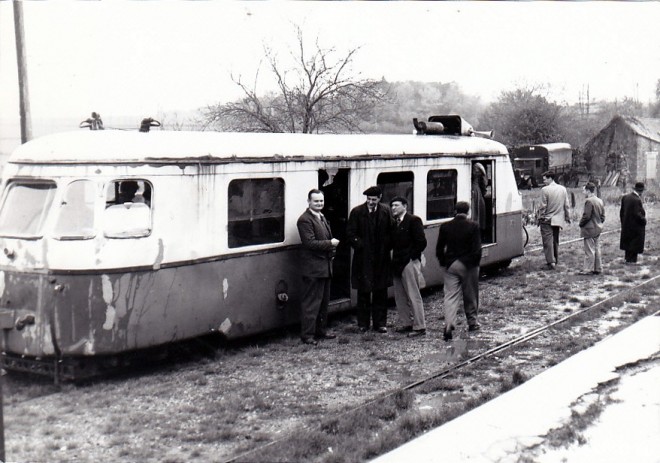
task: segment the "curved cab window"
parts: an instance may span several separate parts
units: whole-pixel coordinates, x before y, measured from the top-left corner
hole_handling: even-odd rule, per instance
[[[88,180],[79,180],[71,183],[67,186],[61,203],[59,209],[59,213],[55,227],[54,234],[55,238],[63,240],[89,239],[95,237],[94,222],[94,198],[95,187],[94,183]]]
[[[432,170],[428,172],[427,181],[427,220],[433,220],[453,217],[457,196],[457,170]]]
[[[284,181],[280,178],[272,178],[270,179],[244,179],[231,181],[228,188],[228,246],[232,248],[253,245],[284,242]]]
[[[152,186],[148,181],[131,179],[127,179],[114,181],[109,183],[106,190],[106,205],[103,216],[103,225],[104,235],[109,238],[134,238],[147,236],[151,233],[152,223],[151,214]]]
[[[32,182],[22,181],[12,181],[8,186],[0,214],[0,236],[26,238],[39,238],[43,236],[43,227],[56,191],[56,186],[55,182],[36,181]]]

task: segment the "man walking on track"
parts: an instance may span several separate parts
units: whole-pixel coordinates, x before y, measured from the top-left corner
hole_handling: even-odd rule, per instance
[[[543,175],[543,181],[545,185],[541,191],[542,195],[541,202],[539,209],[539,223],[545,257],[547,265],[542,269],[554,270],[558,262],[559,234],[561,229],[570,223],[570,204],[567,189],[563,186],[555,183],[555,172],[545,172]]]
[[[456,203],[455,210],[456,214],[454,219],[440,226],[436,250],[436,255],[440,264],[444,269],[444,310],[445,314],[444,341],[450,341],[453,337],[452,332],[456,326],[456,315],[462,299],[463,303],[463,309],[466,315],[469,331],[475,331],[481,329],[478,322],[479,296],[479,267],[482,253],[480,228],[478,223],[468,218],[469,204],[462,201]]]

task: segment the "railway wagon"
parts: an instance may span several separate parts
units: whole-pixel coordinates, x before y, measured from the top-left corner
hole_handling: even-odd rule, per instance
[[[15,149],[4,168],[0,188],[0,320],[4,366],[53,373],[48,365],[75,364],[91,358],[115,355],[217,332],[234,339],[298,322],[299,289],[297,217],[305,210],[308,190],[319,187],[325,192],[325,213],[340,244],[334,263],[331,312],[355,306],[356,295],[350,286],[350,248],[343,239],[349,210],[364,201],[363,190],[376,183],[384,190],[384,202],[397,195],[407,196],[412,211],[423,219],[429,244],[423,257],[423,271],[428,286],[441,283],[441,270],[434,255],[438,226],[452,217],[455,201],[470,200],[472,163],[479,161],[488,173],[487,219],[482,265],[504,265],[523,253],[521,212],[522,203],[505,146],[491,140],[452,132],[440,135],[330,135],[153,131],[148,133],[102,130],[60,133],[33,140]]]
[[[548,143],[546,144],[528,145],[517,148],[513,150],[513,168],[521,188],[529,188],[543,185],[542,180],[542,173],[550,171],[560,174],[571,174],[573,153],[571,145],[567,143]],[[559,179],[563,185],[566,182]]]

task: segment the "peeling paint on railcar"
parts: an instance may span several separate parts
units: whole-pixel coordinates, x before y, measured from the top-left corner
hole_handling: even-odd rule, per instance
[[[106,304],[106,317],[105,321],[103,325],[103,329],[107,330],[111,330],[115,323],[116,310],[112,304],[113,300],[113,291],[112,284],[108,275],[102,275],[102,295],[103,299]]]
[[[224,278],[223,281],[223,298],[226,299],[227,299],[228,295],[228,290],[229,284],[227,278]]]
[[[5,272],[0,270],[0,298],[4,295],[5,287]]]

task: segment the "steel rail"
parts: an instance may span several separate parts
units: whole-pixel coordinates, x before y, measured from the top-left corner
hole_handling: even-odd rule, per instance
[[[395,389],[367,401],[359,405],[343,411],[334,416],[340,417],[348,415],[389,398],[403,391],[410,390],[425,384],[432,380],[443,378],[467,366],[530,340],[543,334],[550,329],[556,326],[602,306],[630,292],[637,290],[660,280],[660,274],[637,285],[624,289],[615,295],[609,297],[590,306],[586,307],[550,323],[534,329],[513,339],[473,356],[468,359],[443,369],[414,382]],[[237,463],[245,460],[248,456],[289,439],[294,435],[292,434],[268,443],[227,459],[224,463]],[[660,314],[659,310],[649,316],[655,316]]]

